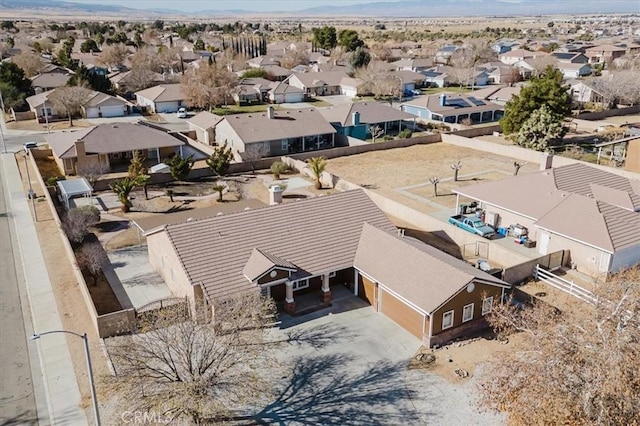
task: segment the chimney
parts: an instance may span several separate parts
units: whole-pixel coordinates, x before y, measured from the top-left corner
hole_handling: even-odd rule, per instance
[[[271,106],[270,105],[267,109],[267,115],[269,119],[274,119],[275,117],[274,108]]]
[[[445,94],[443,92],[440,96],[440,106],[442,107],[446,106],[446,99],[447,99]]]
[[[278,185],[274,185],[270,187],[269,186],[270,200],[270,205],[274,205],[283,203],[282,202],[282,195],[283,191],[281,187]]]
[[[352,123],[355,127],[356,126],[360,125],[360,113],[356,111],[357,112],[352,113]]]
[[[86,157],[85,142],[82,140],[75,141],[76,156],[78,160],[82,158]]]
[[[542,171],[547,170],[552,168],[554,154],[547,152],[541,154],[540,171]]]

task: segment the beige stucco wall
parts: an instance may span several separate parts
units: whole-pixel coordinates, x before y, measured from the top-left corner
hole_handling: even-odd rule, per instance
[[[155,270],[163,279],[172,292],[177,297],[187,297],[189,300],[192,314],[195,314],[195,304],[196,298],[194,288],[191,284],[166,233],[164,232],[158,232],[147,237],[147,241],[149,257],[149,261]]]
[[[556,251],[565,249],[570,251],[571,262],[575,264],[578,271],[593,276],[598,276],[603,272],[607,272],[610,261],[610,254],[602,250],[591,247],[569,239],[554,233],[550,233],[550,237],[547,252],[551,253]],[[544,231],[540,230],[539,233]]]

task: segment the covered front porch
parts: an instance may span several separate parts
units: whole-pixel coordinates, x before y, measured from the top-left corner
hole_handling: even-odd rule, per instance
[[[263,284],[262,291],[266,296],[273,297],[280,309],[294,316],[301,315],[330,306],[332,300],[355,294],[353,282],[354,275],[353,268],[342,270],[326,274],[295,280],[284,279],[279,282]]]

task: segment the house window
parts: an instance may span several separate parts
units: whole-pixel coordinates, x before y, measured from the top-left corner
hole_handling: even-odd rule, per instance
[[[447,312],[446,311],[443,315],[442,324],[442,330],[450,328],[453,326],[454,315],[454,311],[452,310]]]
[[[271,143],[267,141],[263,143],[263,150],[265,154],[269,154],[271,151]]]
[[[309,286],[309,281],[308,279],[305,279],[303,280],[293,282],[292,288],[293,286],[293,291],[302,290],[300,289],[308,288]]]
[[[473,319],[474,311],[474,305],[472,302],[471,304],[465,305],[463,308],[463,316],[462,321],[465,322],[469,321]]]
[[[288,140],[283,140],[281,144],[281,150],[287,152],[289,147]]]
[[[483,300],[482,309],[482,315],[485,315],[491,312],[492,310],[493,301],[493,297],[488,297]]]
[[[328,275],[329,278],[333,278],[336,277],[336,272],[334,271],[335,272],[330,272]]]

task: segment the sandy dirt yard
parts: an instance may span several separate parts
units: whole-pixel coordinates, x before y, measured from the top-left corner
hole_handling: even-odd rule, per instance
[[[426,213],[431,213],[445,209],[451,209],[455,207],[456,198],[451,189],[488,181],[503,179],[513,175],[514,167],[514,159],[484,152],[442,143],[435,143],[426,145],[416,145],[411,147],[371,152],[329,160],[327,171],[348,181],[376,191],[389,198]],[[531,173],[538,170],[538,164],[527,164],[520,169],[519,174]],[[453,182],[453,172],[451,165],[459,161],[462,166],[457,182]],[[440,178],[437,198],[433,194],[433,186],[428,180],[435,176]]]

